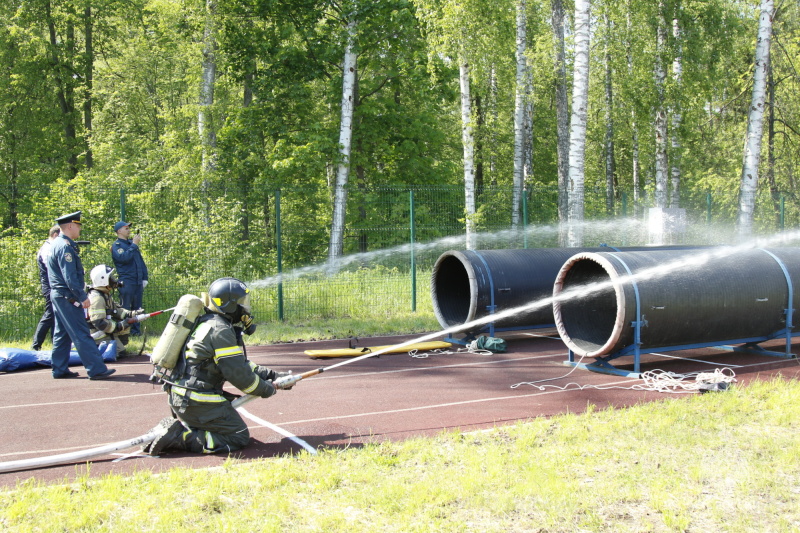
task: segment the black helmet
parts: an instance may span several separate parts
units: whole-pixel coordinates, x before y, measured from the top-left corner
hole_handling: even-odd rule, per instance
[[[210,286],[208,292],[212,304],[217,310],[238,320],[243,315],[251,315],[249,295],[249,290],[245,283],[237,279],[228,277],[215,280]]]

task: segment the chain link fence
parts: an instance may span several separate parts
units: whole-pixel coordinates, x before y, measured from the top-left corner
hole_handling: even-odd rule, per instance
[[[217,277],[232,276],[246,281],[253,290],[254,311],[258,322],[293,321],[346,317],[379,319],[398,313],[431,308],[429,281],[434,262],[446,250],[466,248],[464,190],[460,186],[418,189],[353,187],[349,189],[343,256],[333,263],[328,260],[333,195],[328,188],[286,189],[208,185],[192,189],[163,186],[149,190],[103,189],[77,178],[69,182],[23,190],[1,190],[3,226],[0,241],[0,339],[20,341],[31,338],[43,308],[35,256],[56,217],[80,209],[83,213],[82,240],[91,241],[80,250],[87,277],[92,267],[102,263],[113,266],[110,247],[116,238],[112,225],[120,219],[133,223],[133,233],[141,233],[141,250],[151,278],[143,296],[147,312],[172,307],[183,293],[200,294]],[[511,188],[488,187],[477,191],[477,213],[469,219],[475,228],[475,248],[486,249],[559,246],[563,235],[558,223],[557,189],[548,187],[525,190],[520,208],[520,225],[511,227]],[[646,217],[649,204],[646,197],[635,203],[631,194],[619,191],[609,209],[605,190],[585,190],[584,245],[635,245],[648,243]],[[735,219],[730,197],[716,203],[709,193],[686,199],[687,231],[679,237],[684,244],[717,244],[730,238]],[[773,231],[785,223],[770,210],[757,221],[762,231]],[[162,329],[164,321],[153,320],[151,331]],[[758,199],[769,206],[771,198]]]

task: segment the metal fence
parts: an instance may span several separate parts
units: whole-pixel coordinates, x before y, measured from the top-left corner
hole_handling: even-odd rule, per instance
[[[446,250],[465,248],[464,188],[452,187],[416,189],[352,187],[349,192],[343,257],[334,264],[327,261],[332,197],[328,188],[301,189],[243,188],[225,185],[199,187],[192,189],[163,187],[149,190],[99,189],[89,182],[75,181],[15,193],[15,200],[0,207],[4,228],[0,236],[0,339],[24,340],[31,337],[42,310],[35,256],[56,216],[82,209],[84,222],[81,238],[91,242],[80,250],[86,272],[99,263],[111,264],[110,244],[116,239],[112,226],[118,220],[127,220],[142,236],[141,249],[150,273],[150,282],[144,293],[144,305],[150,311],[172,307],[182,294],[203,292],[211,281],[222,276],[235,276],[251,284],[255,311],[259,322],[285,320],[296,321],[343,317],[369,317],[379,320],[395,313],[431,308],[429,280],[434,261]],[[478,210],[472,219],[476,229],[476,249],[559,246],[557,190],[543,187],[525,191],[520,209],[522,221],[518,228],[511,228],[511,188],[483,188],[477,195]],[[609,213],[605,190],[586,190],[584,244],[644,245],[648,238],[645,220],[648,199],[635,204],[629,192],[619,192]],[[732,232],[734,212],[730,198],[714,199],[707,193],[685,199],[688,230],[679,237],[686,244],[712,244],[726,241]],[[761,230],[771,231],[786,223],[769,209],[759,220]]]

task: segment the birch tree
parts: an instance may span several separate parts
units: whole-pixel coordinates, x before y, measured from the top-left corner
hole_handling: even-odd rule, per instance
[[[559,233],[560,244],[565,245],[567,240],[564,229],[569,218],[568,205],[569,159],[570,146],[569,142],[570,122],[568,105],[565,44],[564,29],[564,8],[562,0],[551,0],[551,23],[553,32],[555,83],[556,118],[557,126],[557,161],[558,191],[558,214],[562,229]]]
[[[591,9],[590,0],[575,0],[575,49],[571,120],[570,126],[569,175],[569,219],[568,244],[573,247],[582,245],[583,239],[584,199],[584,183],[586,136],[588,105],[590,30],[590,21]]]
[[[346,40],[342,72],[342,91],[339,136],[339,161],[337,166],[334,196],[334,203],[329,246],[329,260],[332,264],[343,252],[343,243],[347,198],[347,186],[349,177],[355,90],[357,61],[354,46],[356,27],[355,19],[351,18],[347,23]]]
[[[216,0],[206,0],[205,24],[203,36],[203,55],[200,92],[198,118],[198,131],[202,149],[202,166],[203,182],[206,186],[209,179],[207,174],[216,168],[216,133],[213,126],[211,110],[214,103],[214,95],[217,65],[216,56],[217,45],[216,38],[216,15],[217,5]]]
[[[514,161],[513,172],[511,229],[517,232],[520,222],[520,203],[524,174],[526,141],[525,136],[526,108],[528,91],[527,86],[526,33],[526,0],[517,0],[516,7],[516,80],[514,114]]]
[[[656,106],[654,120],[655,148],[655,207],[662,208],[667,208],[667,175],[668,169],[667,140],[667,115],[665,107],[665,88],[666,74],[664,64],[664,57],[666,53],[666,24],[664,0],[659,0],[657,20],[656,51],[654,73],[657,96],[658,100]]]
[[[631,123],[630,122],[631,134],[631,170],[633,191],[634,211],[634,217],[638,217],[640,213],[641,198],[639,142],[639,136],[637,122],[636,105],[630,105]],[[633,79],[633,75],[634,71],[633,64],[632,43],[633,39],[632,22],[632,1],[628,0],[626,12],[626,57],[627,71],[629,79]]]
[[[671,142],[670,167],[670,180],[671,186],[670,207],[675,208],[680,207],[681,170],[681,159],[680,155],[681,145],[679,134],[682,118],[680,103],[680,98],[675,97],[671,112],[671,125],[670,138]],[[672,30],[676,53],[673,59],[673,80],[675,88],[674,94],[680,95],[683,70],[682,39],[682,33],[680,17],[681,7],[680,0],[676,0],[672,24]]]
[[[612,31],[612,24],[607,12],[604,17],[607,32],[604,47],[604,62],[605,77],[604,81],[605,97],[605,124],[606,126],[604,144],[605,171],[606,183],[606,211],[608,215],[613,215],[614,211],[614,206],[616,179],[616,166],[614,144],[614,124],[613,115],[614,107],[613,88],[612,83],[613,81],[611,59],[610,42]]]
[[[739,199],[738,231],[741,236],[746,237],[752,233],[755,199],[758,183],[758,178],[763,127],[763,119],[766,94],[767,69],[769,64],[771,35],[772,31],[773,0],[761,0],[757,41],[756,45],[752,95],[746,135],[740,184]]]
[[[432,50],[450,57],[457,62],[459,69],[460,104],[461,124],[461,140],[463,148],[463,177],[465,204],[464,208],[466,237],[465,242],[466,249],[474,249],[477,241],[475,217],[476,213],[475,124],[472,106],[472,59],[479,55],[475,48],[479,48],[480,34],[485,28],[480,27],[478,14],[485,5],[479,2],[447,0],[440,2],[428,0],[416,0],[419,15],[425,23],[428,30],[429,44]],[[488,53],[484,48],[483,53]]]
[[[463,158],[464,189],[465,193],[465,209],[466,221],[465,225],[466,237],[466,249],[471,250],[475,248],[477,239],[474,217],[476,212],[475,193],[474,146],[474,136],[473,131],[470,86],[470,68],[463,52],[459,56],[459,79],[461,102],[462,130]]]

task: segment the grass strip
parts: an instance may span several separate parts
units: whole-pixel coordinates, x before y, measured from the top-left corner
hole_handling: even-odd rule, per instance
[[[217,469],[174,469],[160,476],[144,471],[131,476],[82,477],[47,486],[28,480],[0,497],[0,530],[11,532],[44,531],[245,531],[394,532],[729,531],[800,531],[800,410],[800,382],[777,378],[722,392],[673,398],[622,409],[589,410],[581,415],[567,414],[469,434],[450,432],[431,438],[369,444],[362,447],[323,450],[318,456],[302,454],[245,462],[231,459]]]

